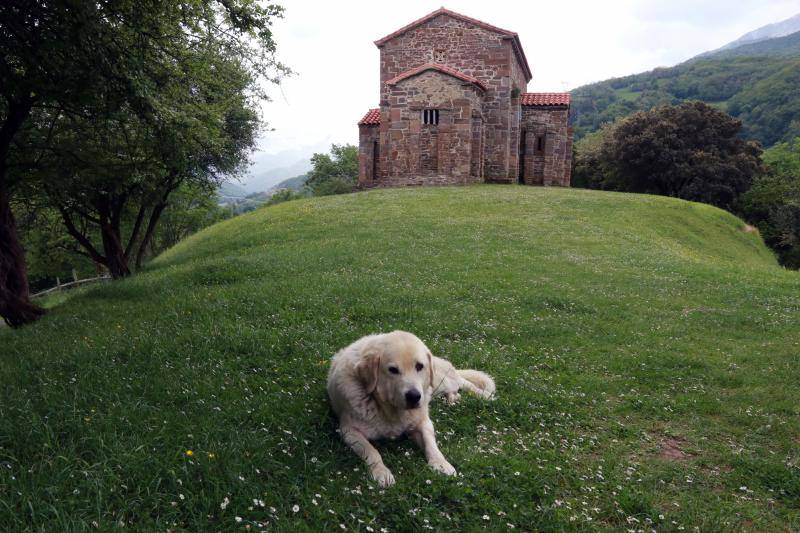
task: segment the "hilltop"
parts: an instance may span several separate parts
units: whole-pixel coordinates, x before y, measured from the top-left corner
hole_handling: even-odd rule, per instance
[[[217,224],[176,245],[134,278],[92,288],[58,306],[39,322],[22,330],[0,330],[0,522],[11,530],[113,529],[230,530],[267,524],[280,530],[390,530],[515,528],[527,530],[615,529],[788,530],[800,528],[799,411],[800,276],[779,267],[761,240],[737,218],[716,208],[669,198],[593,191],[507,186],[476,186],[383,190],[286,202]],[[441,449],[462,475],[447,479],[428,470],[419,452],[407,441],[379,445],[399,485],[380,494],[360,462],[339,440],[325,397],[326,362],[336,350],[364,334],[397,328],[415,331],[439,355],[462,367],[482,368],[495,377],[500,395],[493,403],[467,397],[458,406],[431,405]]]

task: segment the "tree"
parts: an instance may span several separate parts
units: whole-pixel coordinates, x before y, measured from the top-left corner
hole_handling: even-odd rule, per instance
[[[187,81],[185,89],[192,92],[191,76],[185,76],[200,58],[194,51],[201,49],[241,62],[242,69],[254,77],[274,81],[287,70],[274,59],[275,46],[270,27],[272,19],[281,15],[280,6],[259,4],[248,0],[218,0],[152,1],[145,7],[135,0],[101,0],[93,3],[80,0],[6,0],[0,3],[0,187],[0,315],[9,325],[18,326],[36,319],[44,312],[30,303],[25,261],[11,207],[12,193],[35,174],[37,159],[31,157],[21,133],[29,126],[38,141],[49,145],[52,133],[63,131],[56,122],[62,120],[95,122],[127,113],[156,126],[172,115],[176,85],[168,83],[174,76]],[[250,96],[263,96],[263,91],[255,91]]]
[[[162,100],[171,110],[157,122],[139,116],[126,108],[93,120],[77,117],[58,118],[46,131],[53,139],[47,143],[29,182],[40,185],[32,196],[41,196],[60,213],[67,231],[81,246],[80,253],[105,266],[115,279],[131,274],[134,258],[137,269],[141,264],[171,193],[184,184],[205,191],[210,197],[224,179],[236,173],[246,163],[248,150],[253,145],[258,121],[255,111],[249,107],[245,93],[254,80],[237,62],[219,54],[210,54],[196,46],[181,74],[171,76],[163,85],[169,97]],[[170,57],[185,55],[185,51],[177,50]],[[93,241],[92,235],[99,235],[99,240]]]
[[[739,137],[741,123],[723,112],[701,102],[688,102],[675,106],[664,106],[648,112],[638,112],[620,121],[607,129],[595,161],[603,176],[594,180],[596,187],[614,190],[671,196],[711,204],[731,211],[738,196],[749,188],[754,177],[763,171],[760,158],[762,148],[756,143],[744,141]]]
[[[606,190],[614,190],[618,187],[614,180],[614,174],[612,170],[606,167],[602,150],[605,140],[613,136],[614,130],[619,123],[618,121],[603,125],[600,130],[587,134],[574,144],[573,164],[571,184],[572,187]]]
[[[148,249],[143,252],[150,256],[155,256],[173,246],[190,235],[229,216],[229,212],[218,204],[217,194],[210,194],[202,187],[196,185],[182,184],[171,196],[169,205],[165,208],[161,217],[161,221],[153,235]]]
[[[768,169],[765,174],[756,178],[751,189],[741,196],[738,203],[739,213],[749,222],[757,227],[765,241],[777,254],[780,262],[787,267],[800,268],[800,138],[796,138],[793,143],[782,143],[764,152],[764,160]]]
[[[57,279],[70,280],[74,272],[81,278],[96,276],[98,272],[98,266],[90,260],[74,252],[74,241],[64,230],[60,214],[52,208],[34,205],[24,201],[15,201],[12,204],[20,232],[20,238],[25,250],[26,265],[31,292],[47,289],[55,285]]]
[[[316,196],[347,193],[353,191],[357,185],[358,175],[358,147],[348,144],[342,145],[332,144],[330,154],[315,153],[311,158],[312,168],[304,185]]]

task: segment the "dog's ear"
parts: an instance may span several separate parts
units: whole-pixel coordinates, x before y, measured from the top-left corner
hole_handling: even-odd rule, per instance
[[[434,380],[434,370],[432,358],[433,358],[432,354],[430,350],[426,350],[428,360],[429,376],[429,382],[431,386],[433,386]]]
[[[367,394],[372,394],[375,390],[377,386],[380,362],[380,352],[374,348],[370,348],[364,352],[362,359],[356,366],[357,374]]]

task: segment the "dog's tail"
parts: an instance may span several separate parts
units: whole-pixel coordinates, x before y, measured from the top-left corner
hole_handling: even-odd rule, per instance
[[[474,386],[476,390],[472,390],[470,387],[466,387],[472,392],[487,399],[492,397],[496,389],[494,380],[487,374],[481,371],[466,369],[464,370],[457,370],[459,376]]]

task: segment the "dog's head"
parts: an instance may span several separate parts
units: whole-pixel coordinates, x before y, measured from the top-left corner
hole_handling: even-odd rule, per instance
[[[400,331],[396,331],[380,337],[366,347],[362,360],[358,366],[358,374],[368,394],[372,394],[380,401],[397,409],[414,409],[427,404],[430,399],[429,392],[433,377],[432,354],[423,342],[413,334]]]

